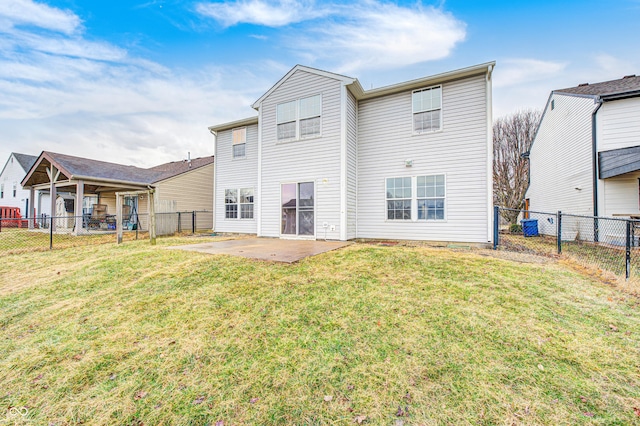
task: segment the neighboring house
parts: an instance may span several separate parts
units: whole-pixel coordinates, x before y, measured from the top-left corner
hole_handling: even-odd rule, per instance
[[[35,200],[33,204],[30,204],[29,191],[24,189],[21,185],[21,181],[38,157],[30,155],[17,153],[11,153],[0,174],[0,207],[12,207],[19,208],[22,217],[33,217],[35,208],[35,215],[39,217],[42,213],[49,215],[51,211],[50,203],[48,195],[41,195]],[[44,205],[44,210],[37,206]]]
[[[557,90],[551,92],[529,154],[530,164],[530,184],[525,196],[530,210],[555,212],[560,210],[566,213],[601,216],[628,217],[640,214],[639,184],[640,174],[640,78],[632,75],[621,79]]]
[[[147,169],[43,151],[23,178],[22,185],[32,191],[31,198],[38,191],[54,194],[54,200],[59,199],[66,200],[64,207],[65,213],[73,212],[74,216],[78,217],[75,227],[82,223],[81,215],[93,215],[96,205],[102,215],[116,215],[116,192],[134,192],[155,189],[157,211],[211,211],[213,199],[214,160],[213,156],[168,163]],[[142,229],[146,229],[149,209],[147,197],[143,194],[136,195],[124,196],[124,202],[131,214],[140,215],[139,220]],[[198,222],[199,229],[212,229],[212,214]],[[59,193],[64,193],[64,197],[55,197]],[[56,212],[56,205],[51,208]]]
[[[486,243],[491,241],[492,157],[491,75],[495,62],[480,65],[365,91],[357,79],[297,65],[252,105],[259,116],[209,127],[215,138],[215,231],[247,233],[270,237],[346,240],[358,238],[405,239]]]

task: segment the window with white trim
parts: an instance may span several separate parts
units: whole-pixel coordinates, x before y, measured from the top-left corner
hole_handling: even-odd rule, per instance
[[[413,131],[416,133],[421,133],[437,131],[442,128],[442,86],[435,86],[429,88],[421,89],[413,91],[412,96],[413,124]]]
[[[417,176],[417,196],[418,220],[445,220],[445,175],[432,175],[428,176]]]
[[[320,136],[321,131],[322,98],[319,94],[284,103],[278,104],[276,108],[277,136],[277,141],[295,140]]]
[[[240,190],[240,217],[243,219],[254,219],[254,192],[253,188],[244,188]]]
[[[412,177],[401,177],[399,178],[386,178],[386,185],[387,219],[390,220],[411,220],[412,190]]]
[[[242,128],[234,129],[232,131],[232,140],[233,158],[245,158],[246,142],[246,127]]]
[[[13,197],[15,198],[17,194],[17,182],[14,182],[13,185]]]
[[[225,189],[225,219],[254,219],[254,188],[242,188],[240,189]]]
[[[2,184],[0,184],[0,198],[4,198],[4,183]]]

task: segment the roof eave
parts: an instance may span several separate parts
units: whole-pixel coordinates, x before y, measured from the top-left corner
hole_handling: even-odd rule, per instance
[[[497,62],[493,61],[469,67],[438,74],[378,88],[365,91],[359,97],[352,91],[358,100],[373,98],[410,90],[430,85],[435,85],[449,81],[486,73],[491,73]]]
[[[209,131],[214,132],[231,129],[233,128],[246,126],[258,123],[258,116],[252,117],[234,121],[208,127]]]

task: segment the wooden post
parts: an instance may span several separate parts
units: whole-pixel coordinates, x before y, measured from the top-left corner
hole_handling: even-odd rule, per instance
[[[35,203],[34,205],[35,197],[35,190],[32,185],[32,187],[30,187],[29,198],[29,211],[26,212],[26,217],[28,221],[28,228],[30,229],[34,229],[36,220],[35,215]],[[34,212],[33,214],[30,212]]]
[[[150,189],[148,192],[149,214],[149,232],[151,246],[156,244],[156,229],[155,206],[155,189]]]
[[[56,182],[59,176],[60,172],[55,166],[51,165],[51,167],[46,169],[50,180],[50,192],[51,198],[50,202],[51,208],[51,218],[52,218],[50,222],[51,232],[55,231],[56,223],[53,219],[56,214],[56,198],[57,198],[55,182]]]
[[[123,197],[120,193],[116,193],[116,222],[117,240],[117,244],[121,244],[123,240],[122,216]]]
[[[78,235],[83,232],[83,210],[84,188],[84,180],[79,180],[76,185],[76,189],[75,212],[75,234]]]

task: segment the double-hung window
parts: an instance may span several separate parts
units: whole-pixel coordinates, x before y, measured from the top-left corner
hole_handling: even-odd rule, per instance
[[[14,182],[13,185],[13,197],[15,198],[17,194],[17,182]]]
[[[403,177],[401,178],[388,178],[386,184],[387,218],[389,220],[411,220],[412,194],[412,177]]]
[[[319,136],[321,132],[322,98],[320,94],[283,103],[277,105],[277,140],[281,141],[302,139]]]
[[[4,198],[4,184],[0,184],[0,198]]]
[[[412,96],[413,122],[413,131],[416,133],[421,133],[437,131],[442,128],[442,86],[436,86],[428,88],[413,91]]]
[[[445,220],[445,174],[434,175],[418,176],[386,179],[386,202],[387,220],[417,221]]]
[[[233,158],[245,158],[246,140],[246,127],[242,128],[232,129],[232,134]]]
[[[445,220],[445,175],[432,175],[430,176],[417,176],[417,196],[418,220]]]
[[[254,188],[242,188],[240,189],[225,189],[225,219],[254,219]]]

